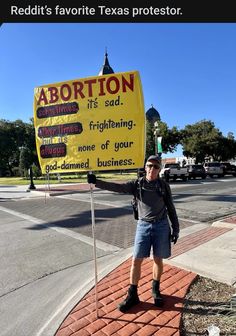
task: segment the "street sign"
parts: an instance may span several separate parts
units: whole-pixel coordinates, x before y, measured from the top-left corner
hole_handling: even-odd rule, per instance
[[[162,153],[163,152],[162,145],[162,137],[157,137],[157,145],[156,143],[157,149],[157,153]]]

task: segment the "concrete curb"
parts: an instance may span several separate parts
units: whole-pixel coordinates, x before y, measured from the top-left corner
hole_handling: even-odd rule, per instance
[[[216,221],[212,223],[212,226],[215,227],[222,227],[229,228],[235,230],[236,228],[236,215],[232,215],[230,216],[229,216],[223,219],[219,220]]]
[[[215,221],[217,222],[213,222],[212,226],[215,227],[223,227],[231,229],[236,230],[236,225],[232,223],[221,221]]]

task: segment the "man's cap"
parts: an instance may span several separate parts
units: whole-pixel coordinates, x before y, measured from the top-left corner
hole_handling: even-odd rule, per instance
[[[160,165],[161,165],[161,161],[159,156],[157,155],[151,155],[147,160],[147,161],[151,161],[151,160],[155,161]]]

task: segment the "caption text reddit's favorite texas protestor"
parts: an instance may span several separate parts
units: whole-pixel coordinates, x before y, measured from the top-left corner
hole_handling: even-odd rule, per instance
[[[29,5],[24,7],[20,6],[12,5],[10,8],[10,16],[38,16],[47,17],[54,16],[58,17],[62,16],[79,17],[117,17],[121,16],[131,18],[142,17],[149,16],[147,17],[170,16],[179,16],[183,15],[183,11],[182,7],[169,6],[169,5],[161,7],[147,6],[149,7],[110,7],[103,5],[99,5],[95,7],[90,7],[86,5],[82,5],[81,7],[65,7],[58,5],[51,7],[47,5],[42,6],[38,5]]]

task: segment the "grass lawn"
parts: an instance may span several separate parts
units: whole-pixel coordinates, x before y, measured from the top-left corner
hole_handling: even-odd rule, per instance
[[[127,172],[97,172],[96,175],[99,178],[109,180],[125,180],[123,181],[135,179],[137,176],[136,172],[132,171],[133,172],[129,172],[125,171]],[[50,184],[67,183],[86,183],[87,181],[87,175],[85,174],[81,174],[80,177],[76,177],[73,175],[67,175],[61,176],[61,180],[59,183],[58,179],[53,176],[54,178],[50,178]],[[30,183],[30,179],[26,179],[21,177],[0,177],[0,185],[27,185]],[[34,179],[34,184],[39,185],[45,185],[45,183],[47,183],[46,177],[45,176],[38,179]]]

